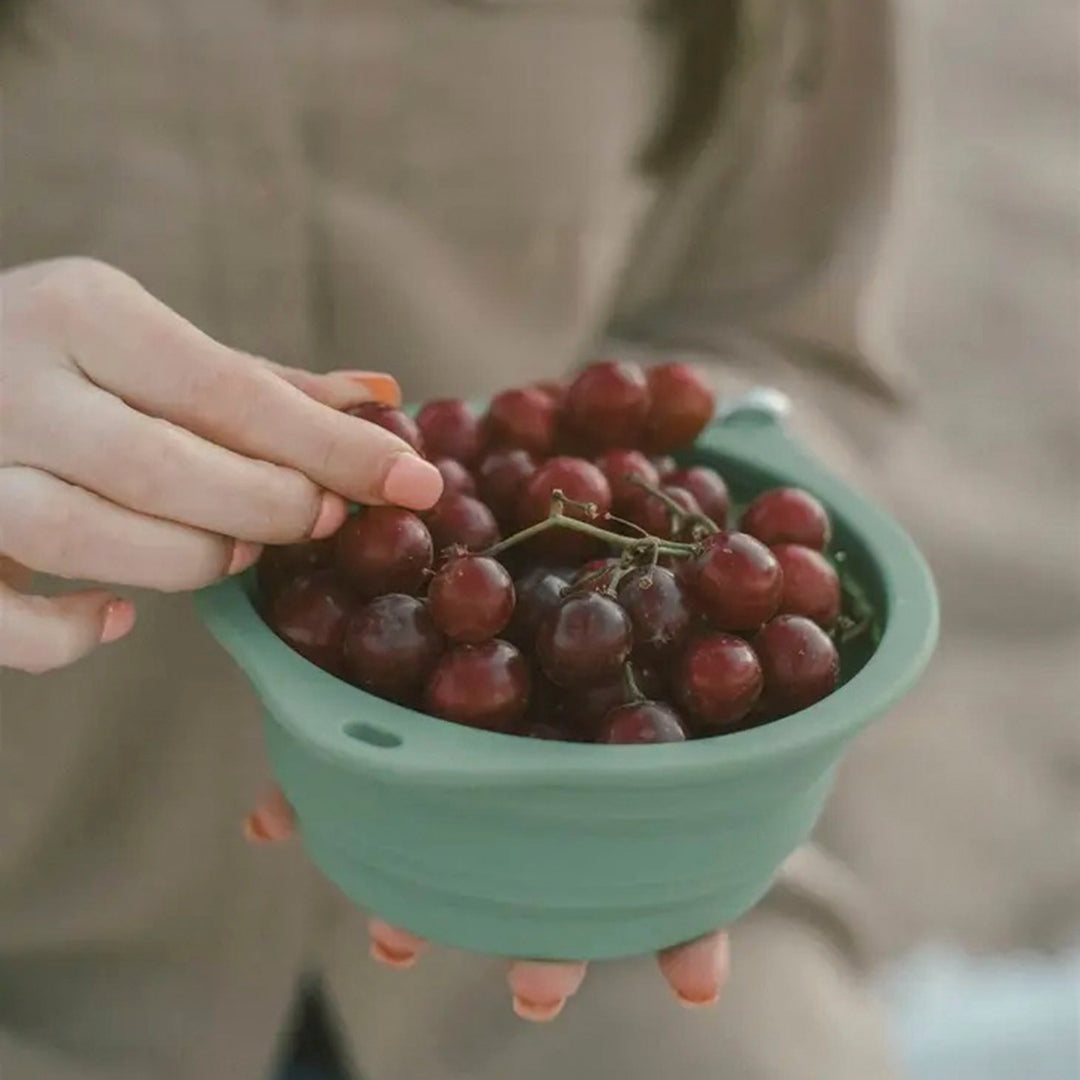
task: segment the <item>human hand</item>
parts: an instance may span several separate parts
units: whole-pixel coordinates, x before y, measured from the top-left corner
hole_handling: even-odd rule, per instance
[[[718,931],[692,942],[659,952],[658,962],[662,974],[680,1002],[688,1008],[709,1007],[717,1002],[728,976],[730,957],[728,934]],[[531,961],[517,961],[509,965],[508,978],[515,1012],[523,1019],[534,1022],[551,1022],[562,1012],[568,1000],[580,989],[587,972],[587,964]],[[402,970],[414,967],[429,944],[417,936],[374,917],[369,923],[370,953],[376,961],[388,967]],[[244,823],[245,835],[254,843],[266,844],[284,841],[294,834],[296,824],[294,812],[279,788],[273,787]]]
[[[317,376],[279,366],[221,345],[163,305],[126,274],[93,260],[71,257],[0,273],[0,570],[0,665],[38,672],[65,665],[131,631],[135,616],[134,605],[107,590],[79,591],[55,598],[27,595],[20,566],[62,577],[171,591],[195,589],[254,564],[263,545],[330,536],[345,520],[348,500],[426,508],[436,501],[443,487],[439,472],[388,431],[338,411],[372,398],[397,405],[401,394],[391,377],[367,372]]]

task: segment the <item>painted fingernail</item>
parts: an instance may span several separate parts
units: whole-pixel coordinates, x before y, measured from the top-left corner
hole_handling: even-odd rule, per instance
[[[316,540],[325,538],[335,533],[345,521],[348,515],[348,508],[346,503],[340,496],[326,491],[322,496],[319,511],[310,534],[311,538]]]
[[[334,373],[341,375],[362,386],[368,393],[372,401],[382,404],[393,406],[400,406],[402,399],[402,393],[399,385],[393,377],[385,373],[360,371],[342,371]]]
[[[381,492],[382,497],[391,504],[417,510],[428,509],[438,501],[443,489],[443,478],[436,466],[409,452],[403,452],[396,455],[384,479]]]
[[[262,549],[261,545],[246,541],[235,541],[229,564],[226,571],[227,575],[234,575],[248,568],[258,560]]]
[[[243,834],[248,841],[257,844],[266,844],[274,842],[276,838],[267,831],[258,813],[252,813],[243,822]]]
[[[716,1005],[719,1001],[720,995],[716,993],[706,997],[698,998],[690,996],[681,992],[677,992],[676,997],[680,1005],[688,1009],[696,1010],[709,1008]]]
[[[372,939],[369,946],[369,953],[374,960],[382,965],[395,970],[406,970],[414,966],[419,958],[419,954],[411,951],[391,949],[378,940]]]
[[[549,1023],[557,1018],[565,1008],[566,999],[547,1003],[534,1002],[516,995],[513,1000],[514,1013],[521,1019],[534,1023]]]
[[[114,642],[125,636],[133,628],[135,621],[135,609],[133,604],[129,601],[121,599],[114,599],[106,606],[99,640],[103,645]]]

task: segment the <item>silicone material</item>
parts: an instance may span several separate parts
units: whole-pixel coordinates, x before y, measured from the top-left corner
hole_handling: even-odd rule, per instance
[[[810,489],[831,509],[836,543],[880,616],[883,632],[878,648],[834,695],[797,715],[751,730],[710,740],[645,748],[593,746],[521,739],[458,727],[374,698],[312,666],[276,638],[253,610],[247,580],[228,580],[201,593],[200,608],[211,631],[246,673],[266,707],[266,740],[274,769],[301,822],[302,838],[313,861],[357,904],[420,935],[463,949],[513,957],[599,959],[641,954],[698,936],[743,914],[763,896],[782,861],[808,837],[820,813],[837,763],[857,732],[890,709],[913,685],[929,660],[938,632],[937,600],[930,572],[911,540],[887,515],[825,471],[784,431],[775,401],[751,398],[703,434],[690,458],[719,468],[738,493],[789,483]]]

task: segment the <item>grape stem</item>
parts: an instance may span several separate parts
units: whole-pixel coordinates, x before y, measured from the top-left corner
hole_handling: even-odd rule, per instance
[[[704,514],[690,513],[663,490],[649,483],[638,476],[631,474],[626,479],[631,484],[662,501],[675,518],[677,525],[688,524],[695,530],[701,530],[706,535],[714,535],[720,531],[718,526]]]
[[[514,546],[554,528],[564,528],[590,536],[622,550],[683,558],[692,557],[697,551],[696,545],[663,540],[648,535],[640,537],[627,537],[600,527],[590,522],[569,516],[564,511],[567,505],[578,506],[565,498],[561,492],[557,491],[552,494],[551,512],[547,518],[499,542],[483,553],[488,557],[495,556]]]

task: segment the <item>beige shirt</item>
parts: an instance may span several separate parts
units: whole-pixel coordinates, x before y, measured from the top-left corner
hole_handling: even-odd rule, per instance
[[[863,948],[930,929],[985,946],[1064,940],[1079,924],[1080,744],[1077,728],[1076,316],[1069,283],[1077,255],[1068,0],[1039,5],[1039,49],[1022,47],[1031,12],[1001,1],[903,5],[830,3],[830,34],[818,40],[807,2],[756,0],[723,116],[693,167],[648,179],[637,164],[661,117],[679,52],[632,0],[27,0],[27,43],[4,47],[3,263],[89,253],[130,271],[166,302],[227,343],[311,368],[386,367],[413,396],[476,392],[567,367],[607,337],[648,355],[678,349],[716,363],[720,381],[771,380],[796,394],[803,431],[844,471],[893,506],[926,547],[942,581],[947,627],[940,662],[915,700],[864,740],[846,771],[821,839],[855,874],[810,851],[735,936],[736,974],[725,1009],[703,1018],[670,1008],[648,962],[605,966],[556,1028],[529,1030],[510,1017],[498,962],[443,952],[404,979],[375,970],[364,955],[363,921],[308,868],[300,851],[251,851],[237,825],[265,778],[254,698],[182,600],[140,596],[139,632],[74,668],[42,679],[5,674],[0,768],[0,1065],[5,1080],[255,1080],[266,1077],[301,977],[323,975],[352,1056],[367,1080],[521,1080],[675,1076],[696,1080],[871,1080],[891,1076],[886,1042],[862,978]]]

